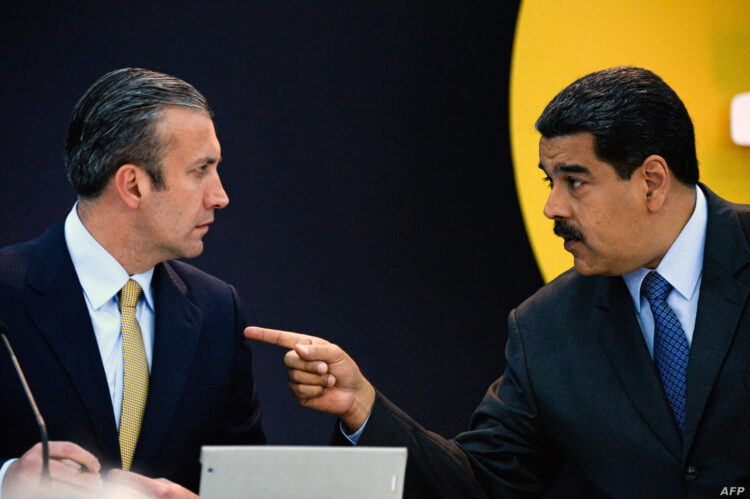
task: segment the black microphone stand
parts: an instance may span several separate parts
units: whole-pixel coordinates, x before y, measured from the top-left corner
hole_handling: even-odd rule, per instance
[[[48,436],[45,422],[38,408],[32,393],[8,339],[6,333],[8,329],[5,323],[0,320],[0,334],[10,355],[11,359],[36,419],[40,431],[40,435],[42,446],[42,473],[41,478],[43,483],[49,482],[50,478],[49,467],[49,455]]]

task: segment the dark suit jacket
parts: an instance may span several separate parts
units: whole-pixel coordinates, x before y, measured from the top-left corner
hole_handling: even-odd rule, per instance
[[[410,497],[520,497],[541,495],[558,473],[563,462],[568,459],[585,474],[599,497],[718,497],[724,487],[741,486],[750,491],[750,223],[750,206],[729,204],[704,188],[708,202],[708,226],[699,303],[687,374],[687,414],[684,438],[680,438],[640,329],[631,299],[622,277],[584,277],[571,270],[551,282],[510,313],[506,372],[490,389],[472,417],[470,430],[450,441],[425,430],[382,396],[378,397],[359,445],[407,445],[409,453],[405,494]]]
[[[241,332],[245,324],[235,290],[231,286],[184,263],[172,261],[157,265],[152,280],[156,313],[150,388],[141,432],[131,470],[153,477],[165,477],[194,490],[198,488],[200,468],[199,455],[201,444],[265,444],[251,364],[250,349]],[[9,337],[47,424],[50,440],[67,440],[75,442],[96,455],[106,467],[119,467],[120,457],[115,418],[101,359],[83,295],[65,243],[62,222],[58,222],[37,240],[0,250],[0,318],[9,326]],[[32,414],[6,354],[1,354],[0,364],[0,461],[20,456],[40,439]]]

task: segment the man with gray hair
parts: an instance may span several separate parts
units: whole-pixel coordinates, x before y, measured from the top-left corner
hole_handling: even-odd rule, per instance
[[[199,455],[202,444],[265,444],[252,371],[250,349],[241,332],[245,322],[235,288],[184,263],[171,260],[198,256],[215,212],[229,204],[217,171],[221,156],[210,109],[204,97],[191,85],[170,75],[130,68],[110,72],[98,80],[77,103],[65,146],[67,175],[79,198],[71,211],[38,239],[0,250],[0,317],[8,324],[9,336],[46,422],[50,437],[50,475],[55,493],[101,487],[103,472],[151,496],[182,497],[197,491],[200,471]],[[0,360],[0,472],[2,499],[33,493],[40,483],[42,459],[37,429],[9,360]]]

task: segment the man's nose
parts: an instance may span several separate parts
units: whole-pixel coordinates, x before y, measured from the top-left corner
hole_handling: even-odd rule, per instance
[[[217,172],[215,180],[206,194],[205,204],[207,209],[221,209],[227,206],[229,202],[229,198],[224,189]]]
[[[563,194],[553,186],[544,207],[543,212],[546,217],[550,219],[566,219],[570,217],[570,208]]]

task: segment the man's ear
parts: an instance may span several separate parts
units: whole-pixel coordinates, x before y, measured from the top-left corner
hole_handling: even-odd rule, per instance
[[[646,201],[649,211],[654,212],[659,211],[663,205],[667,197],[672,179],[672,175],[664,158],[658,155],[650,155],[645,159],[640,168],[643,179],[646,185]]]
[[[131,164],[124,164],[117,169],[114,178],[114,186],[117,193],[122,202],[130,209],[135,209],[141,204],[143,193],[143,184],[146,174],[138,166]]]

